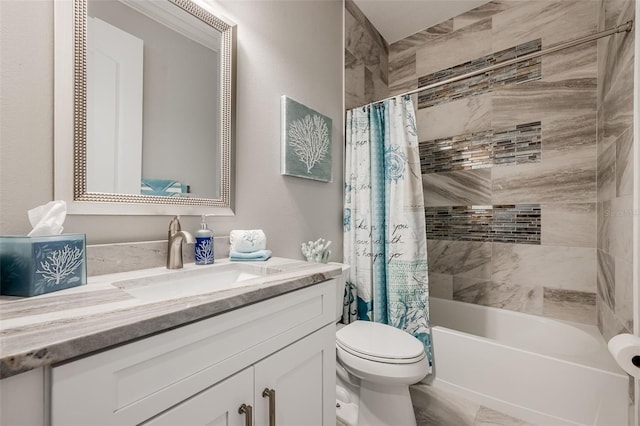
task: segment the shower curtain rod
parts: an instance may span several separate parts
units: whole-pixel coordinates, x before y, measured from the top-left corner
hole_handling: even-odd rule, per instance
[[[558,44],[542,50],[528,54],[480,69],[425,86],[405,92],[401,94],[389,97],[360,106],[361,107],[386,100],[392,99],[398,96],[404,96],[414,94],[426,90],[438,87],[447,84],[456,82],[510,65],[526,60],[535,58],[592,41],[596,40],[600,38],[623,32],[630,32],[633,27],[633,20],[629,20],[624,24],[602,31],[566,42]]]

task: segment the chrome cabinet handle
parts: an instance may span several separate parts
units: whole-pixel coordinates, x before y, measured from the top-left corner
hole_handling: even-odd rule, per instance
[[[276,393],[275,389],[265,388],[262,393],[262,398],[269,398],[269,426],[276,426]]]
[[[244,414],[246,415],[245,420],[245,426],[252,426],[253,422],[252,415],[252,406],[243,403],[239,408],[238,411],[239,414]]]

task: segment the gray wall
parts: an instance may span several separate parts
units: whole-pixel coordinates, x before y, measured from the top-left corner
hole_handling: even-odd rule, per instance
[[[231,229],[263,228],[268,236],[268,246],[279,256],[301,258],[300,242],[323,237],[334,241],[332,260],[341,260],[342,216],[343,108],[342,1],[232,1],[211,3],[238,26],[238,73],[236,145],[236,216],[227,218],[210,218],[210,226],[218,236],[228,234]],[[2,116],[0,166],[0,234],[24,234],[30,230],[26,211],[53,199],[53,1],[4,1],[0,3],[2,48],[1,59]],[[323,183],[280,175],[280,97],[284,93],[333,119],[333,183]],[[165,238],[170,217],[104,216],[73,216],[66,219],[65,232],[85,232],[89,243],[145,241]],[[183,229],[195,230],[199,221],[197,217],[183,217]]]

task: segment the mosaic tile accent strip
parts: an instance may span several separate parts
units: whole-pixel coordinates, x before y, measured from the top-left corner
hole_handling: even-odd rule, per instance
[[[421,109],[462,98],[489,92],[496,88],[511,84],[522,83],[541,79],[541,58],[538,57],[507,66],[456,82],[447,84],[420,92],[418,96],[418,108]],[[423,87],[478,70],[541,50],[541,39],[536,39],[477,59],[423,76],[418,79],[418,87]]]
[[[497,166],[539,162],[541,154],[541,121],[517,125],[507,130],[490,130],[421,142],[419,144],[422,174],[475,169]]]
[[[474,206],[455,206],[429,207],[425,208],[426,229],[427,239],[469,241],[497,242],[540,245],[541,232],[541,208],[539,204],[519,204],[517,205]]]

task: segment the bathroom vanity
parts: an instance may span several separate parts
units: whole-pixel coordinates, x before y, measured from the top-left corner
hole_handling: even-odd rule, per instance
[[[159,269],[96,277],[86,286],[40,298],[0,301],[2,338],[0,338],[2,409],[0,423],[53,425],[128,424],[170,425],[180,424],[253,425],[335,425],[335,279],[341,272],[340,267],[275,258],[264,263],[255,271],[248,269],[257,265],[246,265],[234,279],[227,278],[239,269],[227,261],[203,268],[216,268],[216,281],[224,275],[230,283],[210,292],[197,284],[208,274],[208,270],[194,267],[173,274]],[[162,289],[182,283],[186,293],[176,295]],[[42,322],[42,316],[50,316],[50,321]],[[75,301],[70,306],[64,296]]]

